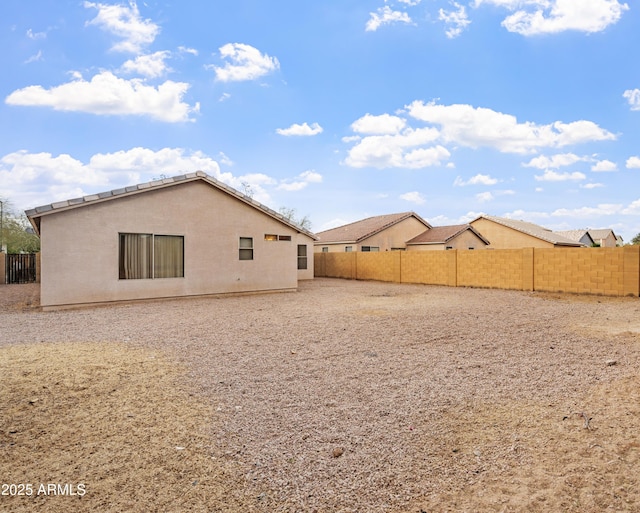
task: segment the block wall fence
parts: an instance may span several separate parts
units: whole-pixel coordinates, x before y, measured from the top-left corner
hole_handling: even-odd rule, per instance
[[[388,282],[439,285],[458,287],[473,287],[531,291],[563,292],[615,296],[640,296],[640,246],[627,246],[615,248],[561,248],[547,249],[533,248],[494,250],[460,250],[413,252],[398,251],[377,253],[314,253],[315,276],[362,280],[372,280]]]

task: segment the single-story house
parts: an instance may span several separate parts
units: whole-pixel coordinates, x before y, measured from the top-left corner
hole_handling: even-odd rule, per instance
[[[397,250],[405,250],[407,241],[431,228],[430,224],[414,212],[405,212],[371,217],[321,232],[316,233],[315,252],[347,252],[356,251],[367,252]]]
[[[490,242],[488,249],[512,249],[529,247],[540,248],[585,247],[582,243],[567,238],[557,234],[550,230],[536,224],[523,221],[488,215],[482,215],[469,223]]]
[[[434,227],[406,242],[407,250],[419,251],[430,250],[469,249],[483,249],[489,245],[489,241],[485,238],[474,228],[468,224]]]
[[[589,229],[588,231],[594,242],[597,246],[602,247],[616,247],[618,244],[618,239],[612,229]]]
[[[314,278],[312,252],[315,236],[276,212],[201,171],[42,206],[25,212],[41,240],[41,305],[45,308],[119,301],[235,293],[297,290],[298,280]]]
[[[588,247],[594,247],[594,241],[590,234],[588,230],[584,229],[579,230],[556,231],[555,233],[566,238],[579,242],[583,244]]]

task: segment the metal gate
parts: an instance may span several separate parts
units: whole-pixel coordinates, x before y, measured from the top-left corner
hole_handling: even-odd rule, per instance
[[[5,260],[6,282],[8,284],[17,284],[32,283],[36,282],[36,254],[6,254]]]

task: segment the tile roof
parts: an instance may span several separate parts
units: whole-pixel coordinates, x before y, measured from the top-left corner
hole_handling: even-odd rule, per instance
[[[452,225],[436,227],[427,230],[421,234],[408,241],[407,244],[439,244],[446,243],[465,231],[469,229],[488,245],[489,243],[478,231],[468,224],[461,224],[459,225]]]
[[[554,233],[569,239],[575,241],[581,242],[581,239],[586,235],[593,241],[590,234],[588,230],[582,229],[577,230],[555,231]]]
[[[521,220],[515,220],[496,216],[486,215],[481,215],[470,223],[472,223],[480,219],[486,219],[521,232],[534,237],[556,245],[576,247],[583,247],[583,244],[557,234],[550,230],[541,226]]]
[[[59,211],[68,210],[114,199],[172,186],[178,184],[201,180],[259,210],[298,231],[314,239],[318,239],[314,234],[291,221],[280,213],[271,209],[202,171],[195,172],[125,187],[86,196],[44,205],[24,211],[35,229],[39,234],[39,218],[44,215],[48,215]]]
[[[588,232],[593,239],[596,240],[606,239],[610,234],[613,234],[614,238],[618,238],[614,234],[612,229],[589,229]]]
[[[323,243],[327,243],[350,242],[357,243],[386,229],[402,221],[411,217],[415,218],[425,225],[426,228],[430,228],[429,224],[414,212],[405,212],[403,213],[390,214],[371,217],[321,232],[317,233],[318,240]]]

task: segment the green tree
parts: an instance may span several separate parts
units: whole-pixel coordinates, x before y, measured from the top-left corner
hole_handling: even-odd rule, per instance
[[[640,245],[640,233],[639,233],[634,237],[632,238],[630,243],[633,245]]]
[[[12,254],[19,253],[31,253],[40,251],[40,239],[35,233],[25,214],[16,214],[9,200],[0,199],[1,205],[0,209],[2,214],[0,221],[1,228],[0,233],[0,247],[6,249],[6,253]]]

